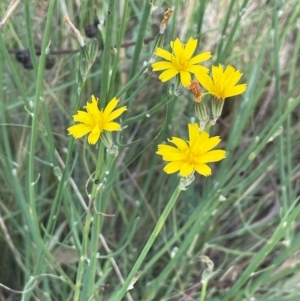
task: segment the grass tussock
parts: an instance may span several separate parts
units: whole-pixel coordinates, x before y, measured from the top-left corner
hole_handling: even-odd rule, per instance
[[[300,38],[299,23],[300,5],[297,0],[154,1],[115,0],[103,1],[4,1],[0,5],[0,180],[0,300],[118,300],[190,300],[231,301],[250,300],[299,300],[299,260],[300,238],[299,234],[300,116]],[[180,169],[181,175],[165,173],[164,146],[173,144],[168,139],[176,136],[184,141],[193,141],[187,127],[204,116],[202,103],[209,108],[220,104],[201,86],[201,101],[195,105],[193,93],[175,76],[162,82],[159,78],[163,71],[152,71],[151,64],[162,59],[153,54],[157,45],[173,54],[169,43],[177,38],[186,46],[189,38],[198,39],[195,54],[211,51],[212,57],[200,63],[205,69],[220,65],[231,66],[243,73],[238,84],[247,84],[246,90],[232,97],[226,97],[220,116],[213,116],[216,108],[208,110],[208,117],[203,126],[211,137],[220,136],[221,140],[216,149],[226,151],[226,157],[207,163],[212,170],[211,176],[205,177],[196,169],[195,178]],[[115,110],[126,107],[117,117],[109,114],[120,127],[111,133],[106,126],[92,145],[86,136],[76,139],[66,130],[75,124],[73,117],[89,103],[92,95],[98,98],[98,109],[92,109],[95,117],[115,97],[120,100]],[[165,21],[165,32],[159,35],[162,20],[168,7],[173,9]],[[156,154],[159,144],[162,149],[161,154]]]

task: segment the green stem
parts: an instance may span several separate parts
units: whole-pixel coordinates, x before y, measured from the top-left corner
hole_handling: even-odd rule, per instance
[[[30,54],[31,61],[36,75],[37,67],[38,65],[36,56],[34,43],[33,38],[32,28],[31,21],[30,9],[32,4],[32,2],[30,6],[30,2],[29,0],[25,0],[24,4],[25,6],[25,24],[27,33],[28,45],[29,50]]]
[[[6,62],[4,63],[8,65],[7,68],[9,68],[11,81],[15,84],[17,89],[20,94],[22,101],[23,101],[26,108],[30,108],[30,106],[25,89],[24,88],[22,81],[16,70],[15,65],[12,61],[11,57],[4,42],[3,37],[3,31],[1,31],[0,34],[0,50],[2,58],[1,62]],[[3,106],[0,107],[3,108]]]
[[[95,199],[91,197],[89,203],[89,209],[87,212],[87,214],[84,227],[83,235],[83,239],[81,252],[77,274],[76,282],[75,286],[74,301],[78,301],[79,300],[81,291],[83,274],[85,269],[88,258],[87,254],[88,238],[90,230],[90,226],[92,221],[92,213],[91,209]]]
[[[274,42],[274,56],[275,78],[275,100],[277,108],[279,107],[282,101],[280,93],[281,87],[281,76],[280,71],[281,69],[279,59],[280,46],[279,41],[279,35],[278,12],[279,2],[276,0],[274,1],[273,18]],[[289,203],[287,193],[286,178],[286,172],[285,168],[287,159],[286,160],[286,155],[284,151],[287,147],[285,139],[286,135],[279,135],[277,142],[278,153],[279,169],[280,182],[281,194],[281,201],[283,209],[283,215],[287,212],[289,208]],[[291,229],[287,229],[285,239],[289,243],[291,239]],[[283,114],[282,110],[278,109],[278,118]]]
[[[171,100],[171,95],[168,95],[160,102],[149,110],[142,113],[134,117],[128,119],[121,125],[123,126],[127,125],[133,122],[136,122],[142,119],[143,119],[148,116],[154,113],[164,106],[165,105]]]
[[[89,202],[89,210],[88,208],[85,224],[84,226],[83,239],[81,251],[79,264],[77,272],[76,284],[75,286],[74,301],[80,300],[81,291],[83,279],[83,275],[87,265],[87,261],[90,261],[89,255],[88,253],[89,237],[91,225],[93,218],[93,211],[95,215],[94,206],[97,194],[99,191],[98,186],[100,185],[94,183],[92,189],[91,196]],[[105,149],[104,144],[100,141],[98,156],[97,164],[95,174],[95,179],[99,179],[103,170],[104,162],[104,151]]]
[[[50,0],[44,36],[41,53],[40,62],[38,66],[36,85],[36,95],[34,104],[34,110],[32,118],[32,123],[30,143],[29,158],[28,186],[29,190],[29,209],[33,225],[34,225],[34,230],[32,233],[33,239],[39,251],[38,258],[41,258],[42,253],[50,262],[52,262],[60,273],[65,277],[67,282],[72,286],[73,284],[63,270],[57,263],[53,257],[51,253],[47,248],[41,236],[39,228],[39,222],[36,207],[35,191],[36,179],[34,171],[35,163],[35,147],[37,138],[38,124],[39,107],[40,103],[44,98],[43,93],[43,83],[45,66],[46,54],[46,49],[49,43],[50,39],[52,21],[55,3],[55,0]],[[26,301],[29,297],[29,293],[24,293],[26,294],[23,297]],[[36,267],[34,273],[38,273]]]
[[[86,286],[83,294],[84,300],[90,299],[90,297],[93,293],[95,289],[94,287],[95,283],[95,277],[97,265],[97,256],[99,245],[99,238],[102,227],[104,220],[104,215],[100,212],[106,212],[108,198],[104,192],[106,184],[104,177],[106,171],[109,171],[109,174],[112,174],[111,166],[106,166],[104,159],[105,148],[103,143],[101,143],[102,149],[100,148],[97,161],[99,163],[96,170],[95,175],[95,179],[99,179],[100,183],[93,185],[91,196],[95,199],[93,217],[93,224],[91,230],[91,238],[89,242],[89,250],[90,254],[89,259],[89,267],[84,280]],[[99,192],[100,193],[96,199],[96,197]],[[101,191],[99,188],[101,184]]]
[[[61,206],[62,196],[64,192],[65,185],[68,178],[70,172],[69,167],[71,160],[73,157],[73,151],[75,143],[75,139],[70,139],[68,146],[68,151],[64,169],[63,169],[61,178],[59,182],[54,201],[53,202],[49,216],[45,232],[50,236],[54,231],[57,220],[59,216],[57,213],[59,209],[57,209]],[[80,103],[84,86],[86,81],[83,79],[77,93],[76,105],[75,106],[78,110]],[[37,257],[37,261],[35,267],[34,272],[35,276],[40,270],[43,263],[43,255],[41,251]]]
[[[53,14],[54,8],[55,0],[51,0],[49,4],[47,22],[46,20],[46,25],[44,37],[42,45],[42,51],[40,61],[38,68],[37,80],[36,85],[36,94],[35,101],[34,110],[32,118],[32,124],[30,145],[29,158],[29,189],[30,205],[33,218],[34,217],[37,228],[38,226],[38,221],[36,213],[35,199],[35,195],[34,188],[36,179],[34,174],[35,152],[36,139],[37,137],[38,119],[39,105],[43,96],[43,89],[42,85],[44,77],[44,70],[46,54],[45,51],[50,39],[50,33]]]
[[[287,230],[290,226],[296,219],[300,212],[300,205],[294,206],[299,202],[299,198],[295,200],[295,201],[281,221],[277,228],[267,242],[261,249],[253,258],[252,260],[242,273],[239,278],[235,283],[223,297],[222,301],[227,301],[232,300],[233,296],[235,295],[245,282],[251,278],[251,276],[256,270],[267,256],[277,245],[279,241],[285,234]]]
[[[51,0],[49,4],[44,36],[41,53],[40,62],[38,66],[37,76],[36,83],[36,89],[34,107],[34,111],[32,117],[32,123],[30,145],[29,157],[28,178],[29,202],[29,209],[31,216],[33,226],[34,224],[33,238],[38,250],[38,259],[42,253],[49,259],[53,261],[53,258],[51,258],[51,253],[47,251],[46,247],[41,236],[39,229],[39,222],[36,207],[35,191],[35,187],[37,176],[35,176],[34,168],[35,166],[35,155],[37,135],[38,124],[39,108],[40,103],[44,98],[43,93],[43,89],[44,69],[46,57],[46,49],[49,43],[50,39],[51,27],[55,3],[55,0]],[[25,293],[24,297],[26,301],[29,297],[29,293]],[[35,269],[34,273],[38,273],[37,269]]]
[[[131,67],[129,77],[130,81],[136,72],[137,67],[140,55],[143,45],[144,41],[144,37],[148,22],[147,22],[149,17],[151,8],[151,4],[150,1],[144,1],[144,5],[142,14],[141,19],[141,21],[139,29],[135,47],[131,64]],[[131,89],[129,89],[126,94],[126,99],[130,97],[131,93]]]
[[[105,106],[108,102],[107,96],[108,92],[109,84],[109,74],[110,64],[111,50],[113,27],[115,12],[114,5],[115,7],[115,0],[109,0],[107,16],[106,15],[107,23],[105,35],[105,41],[102,62],[103,63],[101,77],[101,83],[100,100],[102,107],[106,107]]]
[[[140,79],[141,76],[149,66],[150,65],[149,61],[148,64],[144,65],[128,82],[124,86],[120,88],[116,95],[116,98],[120,98],[127,90],[131,88],[138,79]]]
[[[120,301],[126,292],[133,278],[137,273],[137,272],[153,244],[160,232],[167,218],[180,194],[181,190],[179,184],[174,191],[167,205],[159,219],[151,235],[143,249],[140,255],[134,265],[131,271],[119,292],[114,300],[115,301]]]
[[[207,287],[208,281],[206,280],[204,281],[202,281],[202,286],[201,295],[199,300],[202,301],[206,300],[205,299]]]
[[[128,22],[129,2],[128,4],[129,0],[125,0],[124,3],[124,7],[123,16],[121,20],[121,23],[117,40],[116,56],[115,54],[113,62],[112,72],[108,94],[108,99],[111,99],[113,96],[113,88],[115,84],[115,81],[116,75],[119,69],[118,65],[119,63],[119,58],[122,40],[124,35],[125,29],[125,23]]]

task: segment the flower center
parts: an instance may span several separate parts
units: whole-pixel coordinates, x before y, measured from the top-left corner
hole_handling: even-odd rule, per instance
[[[98,126],[101,131],[104,129],[104,122],[103,113],[101,112],[100,111],[97,119],[97,122]]]
[[[195,164],[196,160],[195,155],[189,148],[186,152],[186,160],[191,164]]]
[[[186,59],[183,57],[182,57],[180,61],[178,63],[178,69],[181,71],[185,71],[187,67],[187,63],[188,63]]]
[[[188,63],[188,62],[185,58],[184,56],[179,57],[173,56],[172,59],[173,66],[179,71],[185,71],[187,67]]]

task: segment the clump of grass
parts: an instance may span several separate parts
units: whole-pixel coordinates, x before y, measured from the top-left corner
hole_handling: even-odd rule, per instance
[[[300,6],[297,1],[282,2],[278,1],[178,1],[171,3],[140,1],[109,1],[93,4],[51,0],[48,4],[20,2],[0,28],[0,99],[1,103],[0,118],[1,130],[0,157],[1,171],[0,202],[1,251],[0,266],[0,300],[170,300],[298,300],[299,258],[299,138],[299,52],[300,40],[298,21]],[[211,178],[198,176],[183,192],[178,187],[179,177],[162,172],[165,165],[156,153],[157,147],[171,137],[187,138],[187,124],[197,120],[192,93],[186,89],[178,96],[169,96],[171,82],[162,83],[151,69],[155,44],[170,51],[169,42],[178,38],[186,43],[190,37],[199,39],[198,53],[209,50],[213,53],[212,62],[203,63],[207,67],[220,64],[230,65],[243,72],[242,83],[247,83],[246,93],[225,100],[221,116],[209,130],[211,136],[221,136],[221,148],[226,150],[226,159],[211,166],[213,171]],[[66,130],[73,124],[72,116],[86,104],[92,95],[99,97],[99,108],[104,108],[113,97],[120,98],[120,107],[127,106],[127,111],[117,120],[123,129],[112,137],[118,148],[106,153],[104,143],[90,145],[85,138],[74,140]],[[157,34],[168,5],[173,5],[163,38]],[[91,37],[85,37],[78,44],[78,37],[62,20],[67,15],[82,36],[87,32]],[[11,1],[5,0],[0,7],[0,16],[4,17]],[[209,103],[210,97],[205,95],[204,101]]]

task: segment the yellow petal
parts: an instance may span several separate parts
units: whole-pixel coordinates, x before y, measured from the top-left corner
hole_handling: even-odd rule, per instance
[[[127,110],[127,107],[125,106],[122,107],[116,110],[109,114],[109,115],[106,120],[107,122],[111,121],[120,116],[123,112]]]
[[[173,52],[176,57],[180,60],[182,59],[183,54],[184,50],[183,45],[178,38],[171,44],[172,46]]]
[[[100,137],[101,131],[97,125],[91,132],[88,136],[88,143],[90,144],[94,144],[98,141]]]
[[[197,73],[196,76],[196,77],[199,82],[208,92],[213,93],[215,91],[214,86],[213,80],[212,79],[208,74],[202,73],[201,76],[198,77]]]
[[[88,136],[88,143],[93,145],[96,144],[100,137],[100,134],[98,134],[90,133]]]
[[[158,147],[158,151],[156,153],[160,155],[165,155],[169,153],[180,154],[181,152],[181,151],[174,147],[169,145],[163,144],[159,144]]]
[[[202,163],[217,162],[225,158],[226,156],[226,152],[223,150],[212,150],[214,151],[210,151],[202,155],[201,156],[197,161],[198,163]]]
[[[174,173],[180,170],[181,167],[183,163],[182,161],[174,161],[176,162],[171,162],[166,165],[163,170],[168,174]]]
[[[206,132],[204,131],[199,134],[195,142],[191,148],[191,150],[195,155],[202,154],[206,151],[202,150],[205,148],[207,141],[208,143],[209,138],[209,134]]]
[[[73,117],[74,121],[79,122],[81,122],[88,125],[93,126],[97,123],[96,122],[94,118],[88,113],[83,111],[77,111],[79,112],[75,115],[73,115]]]
[[[120,124],[119,124],[115,122],[109,122],[105,124],[103,130],[110,131],[116,131],[120,130]]]
[[[198,77],[202,75],[203,73],[206,74],[209,72],[209,69],[203,66],[197,65],[192,65],[188,67],[187,66],[186,70],[194,74],[195,74],[195,75],[198,80]]]
[[[169,69],[161,73],[161,76],[160,74],[159,79],[163,82],[165,82],[169,80],[175,76],[179,73],[179,71],[174,69]]]
[[[165,161],[182,161],[186,160],[186,156],[184,154],[180,153],[180,154],[169,153],[162,156],[162,159]]]
[[[199,127],[197,123],[192,123],[194,124],[188,124],[189,136],[189,144],[190,148],[192,148],[196,142],[198,137],[199,137],[200,133],[199,131]]]
[[[167,69],[174,68],[174,67],[173,63],[164,61],[158,61],[160,62],[156,62],[151,65],[153,69],[153,71],[159,71]]]
[[[103,113],[106,116],[110,115],[111,113],[117,105],[119,101],[117,98],[113,98],[107,105],[104,110]]]
[[[205,152],[209,151],[215,147],[215,146],[219,144],[221,140],[219,136],[215,136],[210,138],[206,141],[203,144],[201,148],[202,153],[207,153]]]
[[[182,177],[186,177],[194,172],[194,165],[187,162],[186,162],[181,166],[180,170],[180,174]]]
[[[230,97],[235,96],[241,94],[246,91],[247,86],[246,84],[242,84],[231,88],[226,94],[226,97]]]
[[[77,124],[72,126],[67,129],[70,135],[71,135],[76,139],[81,137],[92,131],[92,129],[89,125],[83,124]]]
[[[205,53],[201,53],[195,56],[189,60],[189,64],[192,65],[197,64],[201,62],[205,61],[212,57],[211,52],[203,52]]]
[[[208,176],[211,175],[211,169],[208,165],[201,163],[197,163],[199,164],[195,164],[195,170],[200,174],[204,176]]]
[[[154,53],[155,55],[164,59],[168,61],[171,61],[172,55],[170,52],[158,47],[157,47]]]
[[[92,102],[87,102],[86,106],[85,107],[87,111],[87,113],[91,115],[93,119],[94,118],[96,121],[99,117],[100,113],[100,111],[98,107],[98,98],[97,100],[93,94],[92,96]]]
[[[180,76],[181,82],[184,87],[188,87],[191,83],[191,76],[189,72],[187,71],[180,71]]]
[[[169,141],[177,146],[177,147],[180,151],[185,150],[187,150],[189,148],[186,142],[186,141],[183,140],[183,139],[176,137],[172,137],[172,139],[168,139],[168,141]]]
[[[184,59],[189,60],[192,56],[195,51],[197,44],[197,39],[190,38],[185,46],[184,51],[184,55],[183,53]]]
[[[224,87],[231,87],[235,86],[242,76],[242,73],[230,66],[227,66],[224,73],[223,77]]]
[[[223,68],[221,64],[218,65],[220,66],[212,66],[212,77],[214,82],[219,82],[223,75]]]
[[[158,145],[158,150],[156,153],[160,155],[162,155],[163,160],[168,161],[176,161],[185,159],[185,155],[178,149],[172,146],[161,144],[162,145]]]
[[[97,103],[98,102],[98,98],[93,95],[91,95],[91,99],[92,103]]]

